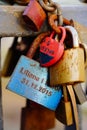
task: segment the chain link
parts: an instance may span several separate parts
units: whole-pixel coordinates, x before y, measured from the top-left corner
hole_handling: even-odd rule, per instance
[[[61,8],[59,4],[52,2],[51,1],[51,5],[53,5],[56,9],[57,12],[55,13],[57,16],[57,21],[58,23],[56,24],[61,25],[63,25],[63,18]]]
[[[49,22],[49,24],[52,27],[52,29],[58,33],[61,32],[60,29],[58,28],[59,25],[63,25],[63,16],[62,16],[62,11],[61,11],[61,8],[60,5],[54,2],[52,0],[38,0],[41,5],[45,11],[47,11],[47,14],[48,14],[48,22]],[[54,18],[54,14],[56,15],[56,19],[53,19]],[[49,20],[50,19],[50,20]],[[50,21],[50,22],[49,21]],[[53,24],[54,24],[54,25]],[[52,26],[51,25],[52,25]],[[58,29],[58,30],[57,30]],[[57,30],[57,31],[56,30]]]
[[[44,9],[45,10],[48,12],[52,12],[55,11],[56,8],[53,6],[52,6],[50,2],[45,0],[46,1],[42,0],[38,0],[40,4]]]

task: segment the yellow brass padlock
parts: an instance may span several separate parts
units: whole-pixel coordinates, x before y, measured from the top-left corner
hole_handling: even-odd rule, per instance
[[[85,81],[85,76],[84,61],[84,53],[83,49],[79,47],[78,39],[78,35],[77,32],[74,27],[70,26],[66,26],[65,28],[72,34],[73,44],[73,48],[70,48],[64,51],[64,54],[60,61],[56,63],[56,64],[51,67],[50,68],[50,85],[53,86],[60,84],[71,84],[83,82]]]
[[[73,114],[73,110],[70,99],[70,96],[67,90],[67,86],[62,86],[63,88],[63,96],[59,106],[57,108],[55,112],[55,115],[56,119],[57,119],[62,123],[69,126],[70,125],[71,125],[75,122],[73,121],[74,119]]]

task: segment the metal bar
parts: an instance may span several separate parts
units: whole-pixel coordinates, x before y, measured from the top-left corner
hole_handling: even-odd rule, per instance
[[[34,32],[29,29],[25,23],[22,18],[22,14],[25,8],[25,6],[7,6],[3,5],[5,6],[0,6],[0,36],[4,37],[19,36],[23,36],[36,35],[36,34],[41,32],[41,30],[38,32]],[[46,26],[44,29],[44,26],[42,30],[44,31],[46,28]]]
[[[5,5],[1,5],[0,8],[0,36],[4,37],[15,36],[24,36],[35,35],[38,33],[35,33],[29,29],[25,23],[22,18],[22,14],[26,6],[16,6],[18,5],[11,6]],[[82,24],[87,27],[87,5],[73,5],[69,6],[71,5],[65,6],[64,5],[62,6],[63,16],[69,19],[72,19]],[[46,31],[47,29],[47,28],[44,23],[43,27],[43,31]],[[40,31],[41,33],[41,30]]]
[[[28,30],[25,24],[22,20],[21,15],[25,7],[19,6],[21,7],[17,6],[0,6],[0,36],[4,37],[7,36],[19,36],[30,35],[33,33],[29,30]]]

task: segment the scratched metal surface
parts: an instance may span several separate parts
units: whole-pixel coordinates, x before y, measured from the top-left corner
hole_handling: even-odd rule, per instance
[[[38,33],[35,33],[28,28],[24,22],[22,18],[22,14],[25,8],[25,6],[21,6],[15,5],[14,6],[8,5],[0,5],[0,36],[4,37],[7,36],[23,36],[34,35]],[[87,5],[81,4],[83,5],[67,5],[69,6],[64,5],[61,7],[63,12],[63,16],[69,19],[71,19],[75,20],[83,25],[87,27]],[[47,29],[48,28],[43,25],[43,27],[42,27],[45,32]],[[41,30],[40,31],[41,33]]]

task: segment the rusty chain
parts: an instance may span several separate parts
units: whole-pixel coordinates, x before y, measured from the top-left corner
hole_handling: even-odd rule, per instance
[[[40,4],[40,3],[44,10],[46,10],[48,14],[48,22],[51,27],[54,31],[56,31],[56,33],[59,33],[60,32],[60,29],[57,27],[58,25],[63,25],[63,16],[62,16],[62,11],[61,11],[61,8],[60,5],[54,2],[52,0],[49,0],[48,1],[46,0],[46,3],[44,2],[44,0],[38,0]],[[56,15],[56,19],[55,19],[55,22],[53,18],[54,15]],[[49,19],[51,19],[50,21]],[[54,21],[54,22],[53,21]],[[56,30],[57,30],[57,31]]]

